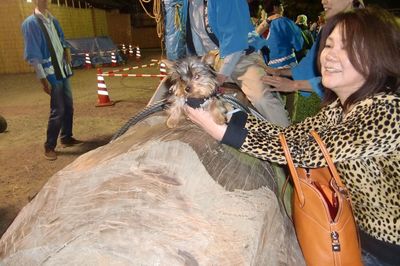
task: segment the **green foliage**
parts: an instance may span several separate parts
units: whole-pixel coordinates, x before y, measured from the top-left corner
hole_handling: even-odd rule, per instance
[[[315,115],[320,109],[321,100],[317,94],[313,92],[309,97],[302,96],[300,93],[296,93],[294,98],[294,102],[293,104],[294,106],[293,111],[291,114],[292,122],[295,123],[303,121],[306,117],[309,117]]]

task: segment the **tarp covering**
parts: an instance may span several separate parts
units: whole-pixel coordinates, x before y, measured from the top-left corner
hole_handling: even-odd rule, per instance
[[[84,66],[85,62],[85,53],[89,53],[92,65],[96,65],[111,64],[111,52],[114,52],[116,55],[117,63],[123,62],[123,60],[118,50],[118,48],[113,42],[110,37],[106,36],[101,36],[99,37],[92,37],[73,39],[67,39],[66,42],[70,45],[72,57],[72,67],[80,67]]]

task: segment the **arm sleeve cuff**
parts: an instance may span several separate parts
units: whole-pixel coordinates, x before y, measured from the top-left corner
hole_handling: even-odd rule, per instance
[[[36,63],[32,64],[32,65],[36,74],[36,76],[39,80],[40,79],[46,78],[46,74],[44,70],[42,65],[38,63]]]
[[[311,86],[313,91],[322,99],[324,95],[324,90],[321,84],[321,77],[314,77],[316,78],[309,79],[308,82],[309,82]],[[301,95],[305,97],[307,97],[311,96],[311,92],[301,91],[300,90]]]
[[[321,83],[321,77],[314,77],[316,78],[309,79],[309,81],[314,92],[321,98],[323,98],[324,94],[324,90]]]
[[[233,114],[226,131],[221,141],[221,143],[228,145],[237,149],[239,149],[242,145],[248,133],[247,129],[244,127],[246,123],[248,115],[244,112],[238,112]]]

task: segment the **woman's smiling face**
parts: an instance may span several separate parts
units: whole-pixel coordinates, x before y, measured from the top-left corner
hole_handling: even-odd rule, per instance
[[[322,51],[320,57],[322,80],[322,84],[336,93],[342,103],[352,94],[360,88],[365,83],[365,79],[354,67],[351,63],[344,43],[346,41],[342,39],[342,35],[343,25],[337,25],[327,39],[325,46]]]

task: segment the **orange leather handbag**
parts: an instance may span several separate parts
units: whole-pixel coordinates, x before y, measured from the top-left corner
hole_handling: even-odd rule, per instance
[[[279,136],[283,148],[294,186],[292,214],[296,234],[304,257],[307,265],[333,265],[337,266],[342,265],[352,265],[350,266],[362,265],[361,258],[361,248],[357,229],[352,211],[349,195],[347,190],[341,181],[335,166],[318,134],[314,131],[310,131],[311,134],[317,142],[320,148],[323,153],[328,166],[327,167],[307,169],[307,168],[295,167],[284,135],[281,132]]]

